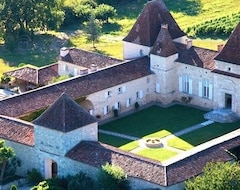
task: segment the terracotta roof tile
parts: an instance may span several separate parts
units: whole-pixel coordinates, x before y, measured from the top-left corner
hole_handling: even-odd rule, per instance
[[[6,74],[6,75],[32,83],[38,85],[42,85],[46,84],[54,77],[58,76],[58,66],[57,64],[54,64],[46,66],[39,68],[35,67],[31,67],[27,66],[10,71],[4,73]]]
[[[118,59],[102,55],[103,54],[94,53],[80,49],[75,48],[71,48],[70,47],[69,52],[65,57],[60,57],[59,59],[66,62],[73,63],[73,64],[88,68],[90,68],[92,64],[97,65],[98,68],[103,68],[119,63],[123,61]]]
[[[165,167],[160,164],[162,163],[151,160],[146,158],[140,157],[131,153],[126,152],[105,144],[97,142],[82,141],[75,147],[66,154],[66,156],[74,160],[88,164],[93,166],[98,167],[106,163],[112,163],[122,167],[128,176],[139,178],[161,185],[165,185]]]
[[[127,62],[102,70],[87,75],[74,78],[55,84],[42,87],[35,90],[8,98],[0,101],[0,114],[17,117],[39,109],[48,107],[50,105],[64,92],[74,99],[91,94],[95,92],[99,91],[133,80],[152,74],[148,57],[143,57],[138,59]]]
[[[238,24],[233,32],[230,36],[229,39],[226,44],[223,48],[219,55],[214,58],[217,60],[226,62],[234,64],[240,65],[240,23],[238,23]]]
[[[34,146],[34,129],[32,124],[30,123],[15,119],[0,115],[0,138],[1,138],[12,141],[27,145],[32,146]]]
[[[162,0],[154,0],[147,3],[142,11],[133,27],[129,33],[124,39],[124,41],[130,42],[150,47],[153,46],[158,35],[161,27],[161,24],[168,24],[169,32],[172,39],[175,39],[182,36],[185,36],[185,34],[179,27],[172,16]]]
[[[162,56],[163,57],[167,57],[175,54],[178,53],[176,48],[171,37],[167,28],[167,26],[163,27],[162,27],[156,40],[152,49],[150,53],[156,55]]]
[[[37,75],[37,68],[31,67],[26,66],[26,67],[19,68],[11,71],[6,72],[5,74],[12,77],[26,81],[27,81],[34,84],[38,84]]]
[[[212,70],[213,68],[214,70],[215,66],[214,57],[219,53],[216,51],[210,50],[193,46],[188,49],[185,44],[175,43],[176,46],[179,53],[179,56],[177,60],[175,61],[179,62],[195,66]]]
[[[32,122],[35,124],[60,131],[64,132],[68,132],[87,125],[92,123],[97,122],[96,118],[92,116],[82,108],[71,98],[65,94],[63,93],[44,113],[35,120]]]

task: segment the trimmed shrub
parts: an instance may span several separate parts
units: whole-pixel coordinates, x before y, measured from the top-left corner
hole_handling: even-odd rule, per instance
[[[15,185],[11,185],[10,190],[17,190],[17,186]]]
[[[34,168],[32,170],[27,172],[27,177],[28,181],[34,184],[38,184],[39,183],[42,181],[43,181],[44,178],[42,177],[41,173]]]
[[[109,164],[109,163],[104,164],[99,170],[97,181],[98,181],[99,189],[110,190],[129,190],[130,188],[129,182],[126,175],[124,171],[121,167]]]
[[[85,174],[81,172],[76,175],[70,178],[70,180],[68,184],[68,188],[67,188],[68,190],[85,189],[91,190],[94,189],[94,183],[92,179]]]

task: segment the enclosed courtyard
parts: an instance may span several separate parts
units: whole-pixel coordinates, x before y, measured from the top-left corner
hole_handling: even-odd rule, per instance
[[[99,126],[99,141],[129,152],[159,161],[165,161],[177,155],[186,153],[186,151],[190,150],[201,144],[240,128],[240,120],[232,123],[220,123],[204,119],[204,115],[208,111],[182,105],[174,105],[166,108],[156,105],[141,110],[137,110],[133,113],[129,115],[115,119]]]

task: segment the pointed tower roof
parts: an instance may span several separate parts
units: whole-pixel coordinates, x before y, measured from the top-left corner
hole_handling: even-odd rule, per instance
[[[166,25],[162,25],[161,29],[155,42],[153,48],[150,53],[156,55],[162,56],[163,57],[167,57],[177,53],[177,50],[170,35],[168,30],[168,26]]]
[[[238,23],[237,27],[235,29],[231,35],[230,35],[229,39],[226,44],[223,48],[221,52],[215,57],[215,61],[216,60],[222,61],[234,64],[240,65],[240,23]]]
[[[33,122],[34,124],[46,127],[52,129],[64,132],[68,132],[84,126],[98,121],[86,111],[82,108],[71,98],[67,95],[63,93],[44,113],[35,120]]]
[[[123,40],[125,41],[134,43],[150,47],[153,46],[154,43],[159,33],[161,26],[161,24],[168,24],[169,32],[172,39],[175,39],[182,36],[183,36],[187,35],[181,30],[165,5],[162,0],[154,0],[147,3],[142,11],[133,27],[129,33]]]

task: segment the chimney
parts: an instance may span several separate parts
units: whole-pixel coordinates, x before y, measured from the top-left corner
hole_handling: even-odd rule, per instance
[[[86,68],[82,68],[84,69],[80,69],[80,75],[83,75],[88,74],[88,69]]]
[[[90,71],[93,72],[97,71],[97,65],[95,64],[91,64]]]
[[[65,47],[62,47],[60,50],[60,57],[65,57],[69,52],[69,48]]]
[[[186,45],[187,49],[190,49],[192,46],[192,40],[191,39],[187,39],[186,41]]]
[[[161,29],[168,29],[168,24],[161,24]]]
[[[219,53],[222,51],[222,50],[224,46],[223,44],[219,44],[217,47],[218,54]]]

